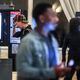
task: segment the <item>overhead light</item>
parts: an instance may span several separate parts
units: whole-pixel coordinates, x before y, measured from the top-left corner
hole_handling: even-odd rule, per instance
[[[59,4],[55,3],[52,5],[52,8],[55,12],[56,10],[56,9],[58,5]]]
[[[58,13],[62,11],[62,7],[60,6],[59,5],[56,9],[57,14]]]

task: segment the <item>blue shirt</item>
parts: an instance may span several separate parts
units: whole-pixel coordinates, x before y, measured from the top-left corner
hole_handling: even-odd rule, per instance
[[[52,43],[51,39],[46,39],[46,43],[48,47],[48,57],[49,63],[49,67],[52,67],[57,65],[57,61],[54,48],[52,44]]]

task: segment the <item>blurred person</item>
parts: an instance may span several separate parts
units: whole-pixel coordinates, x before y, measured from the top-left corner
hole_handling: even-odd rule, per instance
[[[22,14],[17,14],[13,19],[13,25],[14,23],[13,32],[13,37],[17,37],[16,38],[20,37],[21,39],[30,32],[32,31],[31,25],[29,25],[28,21],[27,21],[25,16]],[[14,54],[12,55],[13,61],[13,70],[17,70],[15,68],[16,61],[15,60],[16,55]],[[20,31],[17,31],[16,33],[16,28],[20,28]]]
[[[51,34],[53,34],[57,40],[59,44],[59,47],[62,48],[64,40],[66,35],[65,31],[61,28],[59,27],[57,27],[55,31],[51,31]]]
[[[31,27],[28,23],[28,21],[27,21],[25,16],[23,14],[19,14],[17,15],[13,18],[14,22],[14,29],[13,33],[14,33],[13,37],[19,37],[23,38],[24,36],[30,32],[31,32],[32,28]],[[20,28],[21,30],[22,31],[15,32],[15,28]]]
[[[63,76],[66,70],[63,66],[63,68],[60,66],[62,66],[60,61],[59,59],[58,44],[54,36],[52,37],[50,34],[48,37],[49,32],[53,30],[55,30],[56,27],[59,20],[56,13],[52,10],[52,5],[47,3],[42,3],[38,4],[34,9],[33,12],[33,16],[36,21],[37,25],[36,29],[30,33],[22,39],[18,53],[16,58],[17,64],[17,70],[18,76],[18,80],[58,80],[58,77]]]
[[[64,43],[62,51],[62,62],[64,62],[65,64],[66,60],[66,52],[67,46],[69,48],[68,55],[68,57],[67,66],[71,67],[71,71],[67,73],[67,74],[64,79],[65,80],[72,80],[73,74],[74,76],[75,71],[77,71],[76,76],[77,76],[77,80],[80,80],[80,18],[72,18],[70,21],[70,31],[65,40]],[[69,65],[70,59],[73,64],[74,65],[70,66]],[[78,69],[75,68],[79,67],[78,68]]]

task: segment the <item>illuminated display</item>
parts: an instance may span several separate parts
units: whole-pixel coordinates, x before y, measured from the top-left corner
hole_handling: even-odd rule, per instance
[[[10,14],[10,43],[20,43],[20,38],[13,37],[14,33],[14,27],[15,27],[13,22],[13,18],[18,14],[20,14],[20,12],[18,11],[11,11]],[[15,32],[20,31],[20,28],[15,28]]]
[[[1,38],[1,31],[2,19],[2,14],[0,12],[0,40]]]

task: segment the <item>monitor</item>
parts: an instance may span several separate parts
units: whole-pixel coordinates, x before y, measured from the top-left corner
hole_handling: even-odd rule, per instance
[[[0,13],[0,39],[1,41],[1,37],[2,29],[2,13]]]
[[[18,47],[20,43],[20,37],[18,37],[18,38],[13,36],[14,34],[14,29],[16,34],[17,31],[20,31],[20,28],[15,27],[13,19],[17,14],[20,14],[20,11],[10,11],[10,43],[11,47],[10,45],[11,54],[16,54],[18,50]]]
[[[13,19],[17,14],[21,14],[20,13],[19,11],[11,11],[10,14],[10,43],[20,43],[20,36],[19,38],[13,37],[14,33],[14,28],[15,30],[15,32],[20,31],[20,28],[15,28],[13,21]]]

